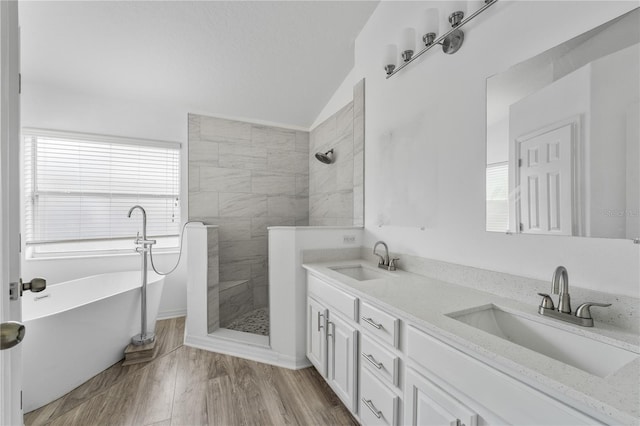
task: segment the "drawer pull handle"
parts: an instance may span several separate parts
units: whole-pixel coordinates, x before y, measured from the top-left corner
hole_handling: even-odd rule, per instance
[[[382,416],[382,412],[378,410],[377,409],[370,400],[366,400],[365,398],[362,398],[362,401],[379,420]]]
[[[366,354],[363,352],[362,351],[362,356],[373,365],[378,369],[382,369],[383,367],[383,363],[380,363],[376,361],[374,357],[370,354]]]
[[[324,318],[324,314],[323,314],[320,312],[318,312],[317,315],[317,329],[318,333],[324,327],[321,323],[320,319],[321,317]]]
[[[361,319],[371,325],[377,329],[379,329],[383,328],[382,324],[379,324],[373,321],[372,318],[361,317]]]

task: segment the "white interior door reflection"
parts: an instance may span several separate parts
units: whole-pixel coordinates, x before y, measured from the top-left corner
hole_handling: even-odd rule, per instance
[[[640,241],[640,128],[638,106],[640,99],[640,7],[632,11],[548,50],[487,79],[487,119],[486,230],[498,232],[629,239]]]
[[[516,139],[516,158],[514,166],[516,170],[516,186],[520,187],[520,197],[514,199],[516,216],[516,220],[522,233],[565,235],[572,235],[573,220],[572,191],[572,162],[573,124],[568,124],[552,130]]]

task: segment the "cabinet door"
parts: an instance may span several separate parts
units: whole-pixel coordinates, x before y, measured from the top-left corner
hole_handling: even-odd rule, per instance
[[[326,377],[327,367],[326,326],[327,310],[322,304],[311,298],[307,298],[307,357],[324,378]]]
[[[328,360],[327,380],[335,392],[349,409],[355,413],[357,405],[356,400],[357,396],[356,392],[357,356],[357,331],[354,327],[329,312],[329,320],[327,324]]]
[[[436,425],[461,426],[478,426],[478,415],[440,387],[411,369],[407,369],[406,376],[405,403],[405,423],[414,426]]]

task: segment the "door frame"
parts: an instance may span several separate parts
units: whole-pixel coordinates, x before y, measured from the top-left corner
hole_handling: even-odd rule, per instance
[[[513,208],[514,215],[510,215],[510,228],[516,233],[520,233],[519,225],[522,218],[521,207],[520,174],[518,164],[521,143],[544,134],[571,125],[571,183],[572,223],[572,236],[587,236],[587,220],[584,213],[588,211],[587,206],[586,188],[589,186],[585,155],[587,151],[583,128],[584,119],[581,113],[544,126],[535,130],[512,139],[510,145],[511,156],[510,161],[510,181],[514,183],[510,190],[510,204]]]
[[[0,322],[11,320],[21,321],[21,300],[9,300],[9,286],[11,282],[18,282],[20,274],[20,252],[19,165],[20,135],[19,102],[20,79],[19,70],[19,47],[18,2],[14,0],[0,2],[0,170]],[[22,380],[21,357],[21,345],[0,352],[0,426],[22,424],[23,420],[21,397]]]

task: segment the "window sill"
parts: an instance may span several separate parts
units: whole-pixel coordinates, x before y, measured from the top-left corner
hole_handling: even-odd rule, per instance
[[[44,261],[55,260],[59,261],[62,260],[90,259],[101,258],[117,258],[139,256],[139,253],[135,252],[125,252],[121,253],[78,253],[77,255],[63,254],[55,255],[35,256],[24,257],[26,262]],[[179,248],[171,249],[167,251],[160,251],[154,252],[154,256],[177,255],[179,254]]]

